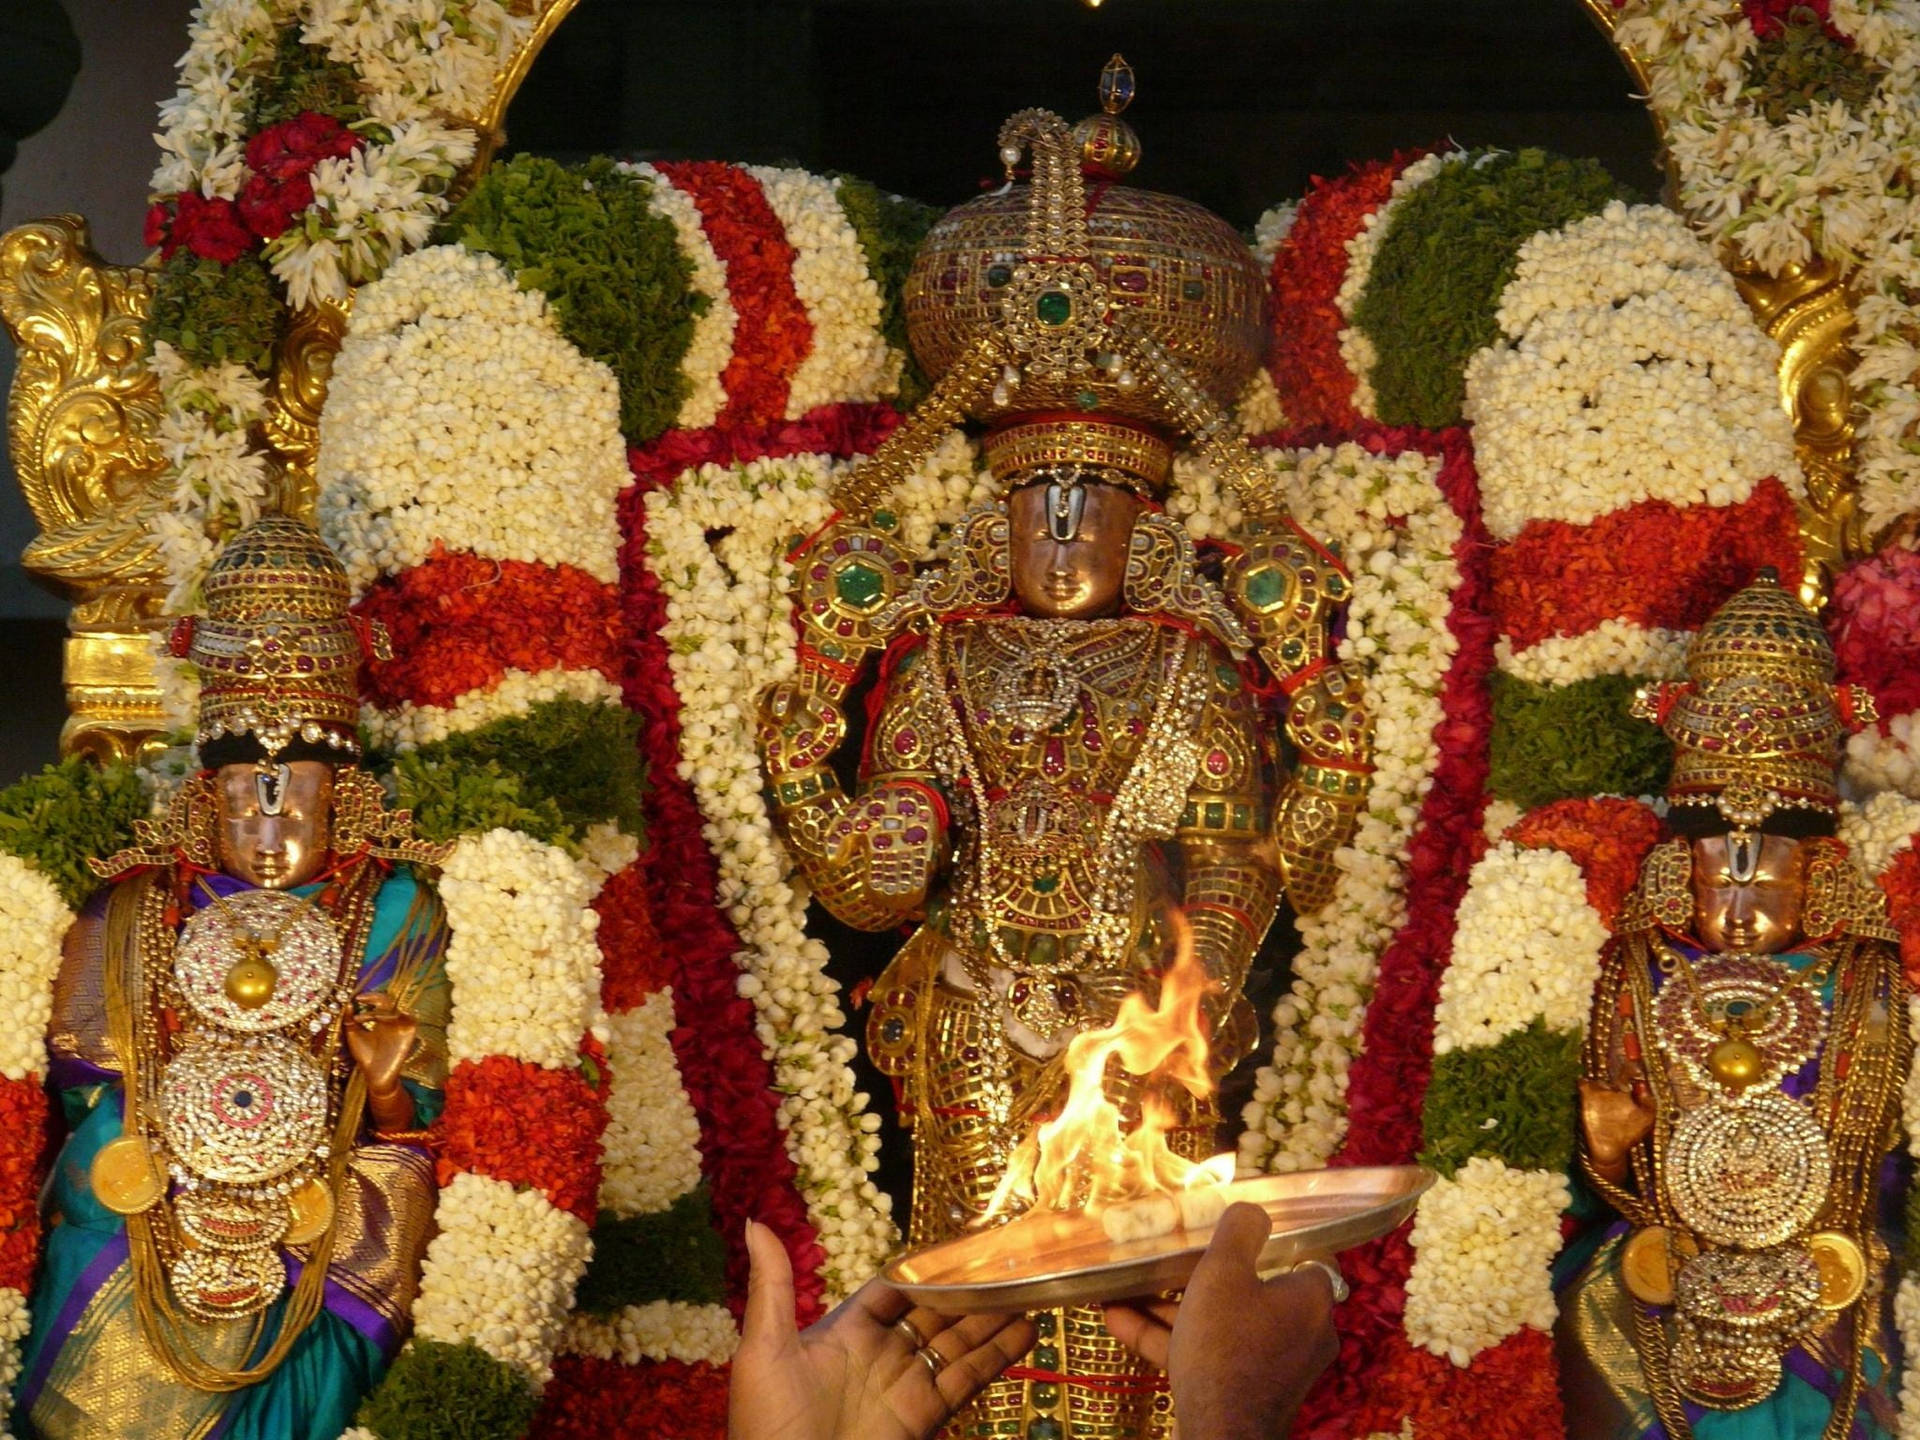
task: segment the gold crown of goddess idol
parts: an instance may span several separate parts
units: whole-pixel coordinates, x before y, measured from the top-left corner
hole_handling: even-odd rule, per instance
[[[383,626],[359,621],[349,613],[350,588],[345,569],[315,530],[287,516],[268,516],[234,534],[214,560],[203,583],[205,614],[176,624],[170,649],[198,667],[201,684],[197,741],[203,747],[227,739],[252,740],[270,760],[301,749],[348,758],[358,756],[359,672],[364,660],[391,658]]]
[[[925,237],[905,285],[903,300],[913,354],[937,386],[904,426],[844,483],[835,499],[844,514],[866,514],[915,467],[947,428],[968,419],[987,423],[988,462],[1004,493],[1041,478],[1065,485],[1093,480],[1124,486],[1153,501],[1165,496],[1177,440],[1189,436],[1239,492],[1249,515],[1278,506],[1257,460],[1227,415],[1260,363],[1267,337],[1266,278],[1247,244],[1224,220],[1191,201],[1116,184],[1138,163],[1140,142],[1119,114],[1133,98],[1134,73],[1117,54],[1100,75],[1101,113],[1072,128],[1046,109],[1023,110],[1004,123],[998,140],[1008,184],[947,213]],[[1031,156],[1031,182],[1015,180],[1018,165]]]
[[[1713,807],[1735,831],[1758,831],[1771,814],[1795,810],[1834,813],[1839,801],[1836,779],[1840,745],[1847,732],[1876,718],[1871,695],[1856,686],[1835,686],[1835,656],[1818,619],[1781,586],[1770,568],[1727,601],[1701,629],[1687,652],[1687,680],[1643,688],[1632,705],[1634,715],[1656,721],[1675,744],[1676,755],[1666,794],[1674,807]]]

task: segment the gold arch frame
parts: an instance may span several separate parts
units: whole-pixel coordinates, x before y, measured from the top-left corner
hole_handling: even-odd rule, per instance
[[[165,726],[150,644],[165,582],[149,519],[167,504],[155,436],[162,411],[157,383],[145,364],[142,331],[151,300],[150,268],[111,266],[94,253],[84,218],[68,215],[19,227],[0,238],[0,314],[19,351],[8,411],[12,455],[23,493],[40,531],[24,556],[28,570],[74,600],[63,667],[70,714],[61,736],[62,752],[123,759],[137,755]],[[1852,310],[1842,277],[1825,265],[1769,276],[1729,266],[1756,315],[1782,346],[1781,400],[1794,422],[1811,492],[1802,513],[1808,560],[1801,598],[1817,607],[1831,569],[1866,546],[1853,506]],[[296,313],[276,356],[270,383],[270,413],[258,436],[279,480],[278,504],[293,514],[312,514],[319,418],[334,357],[346,330],[348,306],[323,305]],[[580,0],[533,0],[539,9],[533,30],[496,73],[488,105],[468,121],[480,136],[476,156],[455,183],[456,194],[481,177],[504,142],[506,112],[540,53]],[[1612,0],[1581,0],[1644,94],[1650,86],[1646,61],[1615,42]],[[1654,115],[1671,178],[1663,123]]]

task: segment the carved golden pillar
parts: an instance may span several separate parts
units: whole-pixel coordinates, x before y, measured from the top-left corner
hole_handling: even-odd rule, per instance
[[[109,265],[92,251],[86,222],[72,215],[17,227],[0,238],[0,314],[18,349],[8,415],[10,450],[18,481],[41,532],[22,557],[28,571],[73,600],[63,666],[70,714],[61,734],[62,753],[131,758],[165,723],[150,650],[165,588],[164,569],[147,520],[166,500],[155,436],[162,410],[157,383],[145,365],[144,323],[152,295],[147,270]]]

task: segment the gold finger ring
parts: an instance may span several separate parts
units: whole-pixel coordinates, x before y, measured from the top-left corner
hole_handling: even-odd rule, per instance
[[[932,1378],[937,1379],[946,1364],[945,1358],[930,1344],[919,1347],[915,1352],[916,1357],[926,1365]]]
[[[909,1317],[904,1316],[893,1324],[892,1328],[905,1339],[910,1346],[917,1350],[927,1343],[926,1339],[914,1325]]]
[[[1309,1268],[1319,1269],[1327,1278],[1331,1288],[1333,1303],[1338,1304],[1343,1302],[1350,1296],[1350,1288],[1336,1264],[1328,1259],[1313,1258],[1300,1261],[1291,1268],[1295,1272]]]

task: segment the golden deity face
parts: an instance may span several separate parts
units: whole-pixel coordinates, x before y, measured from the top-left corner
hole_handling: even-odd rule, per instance
[[[224,872],[264,888],[285,889],[303,884],[320,872],[331,847],[334,771],[330,764],[313,759],[281,763],[267,762],[224,765],[217,771],[218,859]]]
[[[1800,840],[1776,835],[1719,835],[1696,838],[1692,843],[1692,885],[1694,900],[1694,927],[1697,937],[1710,948],[1721,952],[1775,953],[1788,947],[1799,936],[1807,870],[1807,850]]]
[[[1014,491],[1009,501],[1012,587],[1024,613],[1038,617],[1090,619],[1113,615],[1120,609],[1130,540],[1140,501],[1126,489],[1099,483],[1057,484],[1042,482]]]

